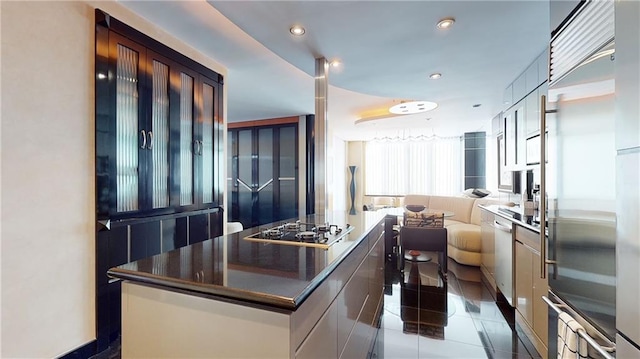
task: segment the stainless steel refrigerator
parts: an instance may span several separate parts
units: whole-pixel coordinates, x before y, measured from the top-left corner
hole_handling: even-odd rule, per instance
[[[542,110],[547,115],[541,117],[541,128],[546,128],[546,136],[541,136],[542,178],[541,191],[546,194],[541,219],[547,221],[548,237],[546,258],[552,308],[567,312],[585,327],[587,335],[593,341],[588,353],[593,357],[605,356],[614,351],[616,332],[616,247],[617,231],[615,91],[614,5],[612,1],[604,2],[585,2],[565,23],[564,27],[552,37],[548,97]],[[557,322],[556,311],[550,309],[549,332],[549,357],[556,357]]]
[[[616,358],[640,358],[640,38],[640,1],[615,1],[616,36],[616,130],[617,174],[617,265],[616,326],[617,330],[616,341]]]

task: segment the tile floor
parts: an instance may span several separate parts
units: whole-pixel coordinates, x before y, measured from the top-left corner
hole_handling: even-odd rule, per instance
[[[384,307],[372,358],[454,358],[458,359],[477,358],[541,358],[526,337],[520,337],[515,330],[513,309],[506,304],[497,304],[487,288],[481,281],[480,268],[460,265],[449,259],[447,282],[443,281],[438,273],[438,264],[431,262],[416,263],[405,261],[404,271],[400,271],[396,263],[386,261]],[[119,340],[113,347],[90,359],[120,359]],[[424,253],[429,257],[437,258],[435,254]]]
[[[443,282],[438,273],[438,264],[429,262],[415,263],[406,260],[403,272],[397,269],[398,266],[391,262],[386,262],[384,307],[378,337],[374,347],[372,358],[540,358],[528,339],[518,335],[515,329],[513,309],[506,304],[496,304],[487,287],[481,281],[480,268],[460,265],[449,259],[448,266],[448,280]]]

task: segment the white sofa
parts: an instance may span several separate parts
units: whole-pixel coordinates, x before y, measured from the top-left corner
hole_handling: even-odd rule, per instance
[[[404,205],[423,205],[427,208],[433,210],[440,210],[453,212],[453,216],[445,218],[444,225],[447,228],[448,256],[452,259],[461,264],[476,266],[480,266],[481,262],[481,210],[478,205],[484,205],[499,204],[512,206],[513,203],[506,202],[493,198],[474,198],[447,196],[415,195],[408,195],[404,197]]]

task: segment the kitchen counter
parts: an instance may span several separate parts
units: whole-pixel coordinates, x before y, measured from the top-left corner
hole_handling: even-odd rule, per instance
[[[331,223],[346,229],[348,223],[353,229],[342,239],[326,249],[293,245],[274,241],[270,243],[251,241],[243,238],[285,222],[282,221],[245,230],[240,232],[211,239],[133,262],[110,269],[108,273],[111,277],[142,284],[149,284],[164,289],[185,292],[192,295],[212,296],[227,300],[244,302],[249,305],[255,304],[288,310],[295,310],[353,250],[384,217],[384,212],[366,211],[350,216],[345,212],[328,213],[326,217],[312,215],[299,217],[301,222],[312,223]]]
[[[540,233],[540,229],[541,227],[539,222],[534,221],[535,217],[531,214],[525,213],[524,209],[520,207],[509,207],[497,205],[479,205],[479,207],[488,211],[494,214],[502,217],[509,220],[518,225],[531,230],[537,233]]]

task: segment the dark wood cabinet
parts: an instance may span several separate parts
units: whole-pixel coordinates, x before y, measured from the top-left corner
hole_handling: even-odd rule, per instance
[[[161,221],[162,231],[162,252],[164,252],[179,248],[187,245],[187,217],[182,217],[180,218],[168,218]]]
[[[128,261],[134,261],[161,253],[161,221],[152,221],[150,222],[142,223],[129,226],[129,230],[130,256]]]
[[[106,24],[97,19],[96,46],[96,111],[97,207],[98,219],[119,219],[209,208],[220,205],[222,196],[221,179],[222,151],[218,150],[222,143],[222,76],[194,63],[169,49],[165,49],[139,33],[132,37],[124,25],[111,18]]]
[[[212,209],[200,211],[195,214],[183,213],[122,220],[111,223],[110,228],[105,227],[97,233],[96,283],[98,338],[98,344],[103,346],[116,339],[119,334],[120,328],[121,301],[120,294],[120,282],[111,280],[107,275],[108,269],[120,265],[165,252],[191,244],[204,241],[222,234],[222,221],[223,211],[217,207]]]
[[[208,232],[209,218],[208,214],[201,214],[197,215],[193,215],[188,217],[189,225],[189,244],[201,242],[209,238]]]
[[[120,328],[120,283],[109,281],[106,273],[109,268],[202,241],[222,233],[223,153],[223,76],[96,9],[95,103],[96,117],[96,247],[96,307],[98,350],[103,350],[118,335]]]
[[[228,192],[231,196],[231,209],[229,213],[229,220],[241,222],[245,228],[254,227],[266,223],[298,217],[298,155],[297,124],[291,124],[230,129],[228,133]]]

